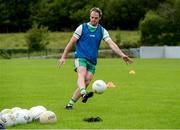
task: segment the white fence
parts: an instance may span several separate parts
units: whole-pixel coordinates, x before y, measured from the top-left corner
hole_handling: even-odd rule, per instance
[[[140,47],[140,58],[180,58],[180,46],[173,46],[169,47],[171,46],[156,47],[152,47],[142,46],[144,47]]]

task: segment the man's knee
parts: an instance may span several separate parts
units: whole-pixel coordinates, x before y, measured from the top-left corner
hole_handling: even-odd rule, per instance
[[[86,75],[85,80],[86,87],[89,85],[93,77],[93,74],[88,72]]]
[[[87,71],[85,67],[81,67],[81,66],[77,68],[77,70],[78,76],[83,77],[87,78],[86,77],[86,72],[87,74],[86,70]]]
[[[86,87],[89,85],[93,77],[94,76],[91,76],[87,78],[87,76],[85,80]]]
[[[86,79],[85,81],[86,87],[89,85],[91,80],[90,79]]]

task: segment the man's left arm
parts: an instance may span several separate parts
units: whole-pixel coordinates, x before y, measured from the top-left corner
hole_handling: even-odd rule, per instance
[[[123,58],[123,59],[126,63],[131,64],[133,62],[131,58],[130,58],[122,52],[122,50],[117,46],[118,45],[111,40],[113,39],[110,39],[106,41],[106,42],[111,49],[118,55]]]

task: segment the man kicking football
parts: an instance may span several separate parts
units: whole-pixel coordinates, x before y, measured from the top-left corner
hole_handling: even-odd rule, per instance
[[[88,23],[84,23],[79,26],[75,31],[72,37],[69,42],[65,48],[63,53],[60,59],[59,60],[60,65],[62,65],[65,63],[66,57],[68,53],[74,45],[75,47],[76,45],[76,50],[74,56],[75,57],[74,64],[74,68],[77,73],[78,78],[77,79],[77,86],[78,86],[74,92],[69,102],[66,106],[66,110],[71,110],[76,101],[81,97],[82,97],[82,103],[86,103],[88,99],[89,98],[93,96],[93,92],[87,92],[86,89],[90,83],[95,73],[97,61],[98,54],[98,50],[100,45],[101,40],[103,39],[113,51],[123,59],[126,63],[131,64],[132,60],[126,55],[122,52],[120,48],[113,42],[108,33],[107,30],[102,27],[99,23],[100,20],[102,16],[102,12],[99,8],[95,7],[90,10],[90,20]]]

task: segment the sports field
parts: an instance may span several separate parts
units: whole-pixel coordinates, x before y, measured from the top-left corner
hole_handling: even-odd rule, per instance
[[[86,104],[81,103],[81,101],[77,102],[72,111],[68,111],[64,108],[76,86],[76,74],[73,70],[73,60],[69,58],[63,67],[59,68],[58,69],[57,60],[40,60],[15,59],[11,60],[0,60],[0,110],[7,108],[11,108],[15,106],[28,109],[34,106],[41,105],[45,106],[49,110],[55,112],[59,121],[54,124],[43,125],[37,122],[35,122],[25,125],[18,125],[14,127],[8,127],[15,129],[31,128],[32,129],[83,129],[87,128],[92,129],[116,129],[120,128],[125,129],[129,129],[154,128],[159,129],[163,128],[170,129],[180,129],[180,59],[134,59],[134,64],[130,65],[126,65],[122,60],[116,59],[99,59],[98,62],[96,74],[93,80],[102,79],[107,82],[112,81],[116,86],[115,88],[107,89],[104,94],[99,95],[95,94],[93,98],[88,100]],[[92,123],[84,122],[82,118],[91,117],[95,117],[98,116],[104,120],[101,122]],[[129,71],[133,69],[137,73],[134,75],[130,75]],[[87,88],[90,92],[91,87]]]

